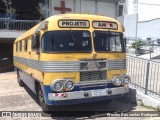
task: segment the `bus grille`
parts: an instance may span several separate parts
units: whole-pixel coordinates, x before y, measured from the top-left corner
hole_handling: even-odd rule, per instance
[[[88,70],[87,66],[88,62],[84,62],[86,63],[81,63],[80,68],[82,70]],[[106,69],[106,62],[98,62],[100,65],[99,69]]]
[[[106,76],[107,78],[106,74],[106,70],[102,71],[88,71],[80,72],[80,81],[89,81],[102,80],[106,80]]]

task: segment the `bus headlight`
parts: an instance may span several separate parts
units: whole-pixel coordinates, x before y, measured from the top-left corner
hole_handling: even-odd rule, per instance
[[[53,81],[50,86],[53,91],[61,91],[63,87],[63,82],[61,81]]]
[[[71,80],[67,80],[64,84],[65,88],[68,90],[72,90],[74,88],[74,84]]]
[[[120,86],[122,82],[120,77],[118,76],[114,76],[112,80],[113,84],[116,86]]]
[[[129,84],[130,80],[130,77],[128,76],[124,76],[123,79],[123,83],[125,84]]]
[[[52,81],[50,85],[50,88],[54,91],[58,92],[65,91],[69,91],[73,89],[74,87],[74,82],[72,80],[68,79],[58,79],[53,81]]]
[[[60,91],[63,86],[61,82],[56,82],[54,86],[54,90],[55,89],[58,91]]]

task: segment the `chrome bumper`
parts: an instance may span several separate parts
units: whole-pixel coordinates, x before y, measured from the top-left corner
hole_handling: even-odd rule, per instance
[[[48,96],[49,101],[55,101],[70,100],[78,99],[93,98],[101,97],[103,96],[110,96],[122,94],[129,92],[129,87],[127,86],[123,87],[112,88],[100,89],[91,90],[81,91],[75,91],[71,92],[59,93],[49,93]],[[93,91],[97,91],[100,90],[106,91],[106,94],[105,95],[103,94],[104,95],[93,96]]]

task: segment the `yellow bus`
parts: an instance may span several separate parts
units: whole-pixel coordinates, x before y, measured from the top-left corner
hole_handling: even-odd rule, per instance
[[[18,78],[18,82],[20,86],[27,85],[34,93],[38,95],[39,101],[43,111],[48,111],[51,106],[55,106],[76,104],[99,101],[105,100],[109,102],[112,99],[117,98],[122,96],[129,91],[128,84],[130,81],[130,77],[126,73],[126,58],[125,41],[123,37],[123,28],[120,23],[116,20],[112,18],[103,16],[96,15],[80,14],[61,14],[59,15],[51,16],[26,32],[15,40],[14,45],[14,65],[16,69]]]

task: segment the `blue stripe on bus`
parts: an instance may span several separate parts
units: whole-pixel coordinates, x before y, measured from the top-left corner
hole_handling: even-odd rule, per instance
[[[95,99],[91,98],[79,99],[73,100],[57,101],[49,101],[48,98],[48,93],[54,93],[50,88],[50,86],[45,85],[43,86],[45,101],[47,102],[45,103],[52,106],[61,105],[66,105],[77,104],[90,102],[101,101],[109,99],[113,99],[115,98],[122,97],[123,95],[123,94],[111,96],[99,97],[93,98]],[[99,89],[110,88],[114,86],[112,84],[108,84],[107,86],[92,87],[84,88],[80,88],[79,86],[75,86],[74,90],[71,91],[89,90]]]

